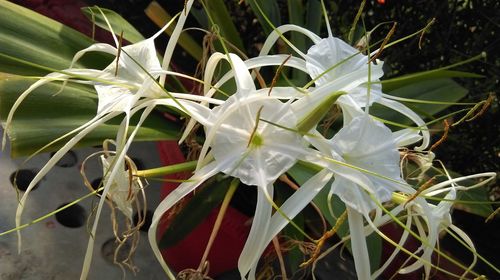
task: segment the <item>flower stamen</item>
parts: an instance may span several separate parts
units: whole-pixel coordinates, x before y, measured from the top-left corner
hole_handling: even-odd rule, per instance
[[[261,146],[263,144],[263,140],[259,133],[257,133],[257,129],[260,121],[260,117],[263,107],[262,105],[258,110],[256,116],[255,125],[250,135],[249,141],[247,145],[247,149],[251,145],[255,147]]]

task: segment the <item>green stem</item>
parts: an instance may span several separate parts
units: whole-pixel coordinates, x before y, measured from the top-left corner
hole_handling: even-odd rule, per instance
[[[61,207],[56,210],[49,213],[31,221],[20,226],[3,232],[0,232],[0,236],[7,235],[7,234],[19,231],[32,225],[40,222],[66,209],[78,203],[83,200],[92,196],[96,194],[104,189],[104,187],[100,187],[100,188],[89,193],[84,196],[77,199]]]
[[[139,177],[145,177],[149,178],[154,177],[159,177],[176,173],[195,170],[197,162],[198,161],[188,161],[190,162],[185,162],[177,164],[170,165],[152,169],[142,170],[137,171],[135,175]]]

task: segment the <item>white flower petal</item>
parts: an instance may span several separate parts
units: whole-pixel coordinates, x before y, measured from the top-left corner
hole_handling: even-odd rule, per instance
[[[346,208],[348,216],[349,229],[351,240],[351,244],[352,252],[356,270],[357,278],[360,279],[371,279],[370,262],[369,254],[364,234],[364,230],[363,215],[357,211],[348,207]]]
[[[309,49],[306,56],[306,65],[309,75],[314,79],[320,76],[322,76],[316,80],[316,85],[321,85],[333,80],[335,80],[349,73],[361,70],[364,70],[368,77],[368,57],[364,55],[359,51],[338,38],[334,37],[328,37],[318,42]],[[371,68],[372,73],[371,80],[374,81],[378,80],[383,74],[382,70],[382,62],[377,65],[372,65]],[[333,67],[334,68],[325,73],[329,69]]]
[[[266,39],[258,56],[262,56],[268,54],[272,47],[281,36],[285,33],[291,31],[295,31],[303,34],[309,37],[315,44],[319,42],[321,38],[309,30],[294,24],[287,24],[278,27],[271,32]],[[302,57],[305,57],[305,54],[294,46],[289,46]]]
[[[255,155],[261,152],[266,168],[266,184],[272,182],[295,163],[297,155],[292,153],[283,154],[272,148],[281,145],[303,147],[304,143],[300,136],[294,132],[260,121],[259,126],[255,131],[262,140],[262,144],[254,148],[250,142],[255,126],[255,121],[258,111],[261,119],[289,127],[293,125],[286,125],[295,123],[295,118],[288,105],[278,100],[269,98],[262,100],[251,100],[247,103],[243,101],[239,102],[230,97],[225,104],[216,108],[213,123],[220,122],[219,126],[210,128],[215,134],[211,144],[213,154],[216,161],[224,161],[234,153],[240,155],[243,160],[235,162],[230,167],[221,169],[222,172],[237,178],[247,185],[260,185],[255,176],[257,170]],[[268,143],[273,146],[268,147]],[[222,115],[218,116],[219,111]]]
[[[290,197],[286,200],[280,208],[281,213],[277,212],[272,215],[267,233],[260,235],[265,235],[263,246],[260,251],[254,250],[250,253],[255,254],[255,267],[257,264],[259,259],[266,247],[272,240],[288,223],[288,221],[292,219],[305,208],[322,189],[329,181],[332,177],[332,173],[325,169],[324,169],[309,179]],[[243,252],[248,253],[248,250]]]
[[[395,141],[398,147],[402,147],[411,145],[418,142],[423,139],[421,135],[420,135],[418,130],[410,129],[411,128],[408,128],[393,132],[394,141]]]
[[[266,185],[268,186],[258,188],[257,203],[256,209],[249,235],[242,252],[238,261],[238,268],[242,279],[246,279],[246,275],[257,262],[260,256],[259,252],[265,250],[265,234],[268,230],[271,217],[272,209],[271,203],[268,200],[273,198],[273,188],[272,184]],[[249,279],[256,278],[252,275],[249,275]]]
[[[188,182],[183,183],[174,190],[159,204],[154,213],[148,233],[149,242],[156,257],[164,270],[171,279],[175,279],[175,278],[165,262],[162,256],[157,243],[157,227],[163,215],[173,206],[179,201],[195,189],[206,180],[219,172],[216,168],[216,163],[212,162],[196,172],[194,176],[190,178]]]
[[[420,116],[404,105],[396,101],[391,100],[383,98],[378,101],[378,103],[394,110],[404,115],[410,119],[418,126],[418,130],[422,133],[423,139],[422,144],[414,149],[421,151],[428,147],[430,140],[430,135],[427,127],[425,123]]]

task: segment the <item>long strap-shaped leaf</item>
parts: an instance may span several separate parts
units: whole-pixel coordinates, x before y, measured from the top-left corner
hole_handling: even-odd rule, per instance
[[[14,118],[8,134],[11,141],[11,156],[15,157],[29,155],[53,140],[81,125],[94,117],[97,106],[97,96],[94,90],[87,86],[70,83],[66,86],[64,91],[59,93],[56,97],[52,96],[60,90],[60,84],[51,83],[37,90],[22,103]],[[158,114],[151,114],[140,129],[136,137],[136,141],[151,141],[173,139],[179,137],[180,127],[174,123],[168,122]],[[20,93],[28,87],[32,80],[27,78],[12,76],[0,80],[0,119],[5,120],[7,114]],[[77,146],[87,146],[98,145],[105,139],[115,137],[119,127],[119,120],[112,121],[98,127],[81,141]],[[57,143],[44,151],[52,151],[57,149],[65,143]],[[137,123],[133,118],[131,124]]]
[[[0,43],[0,72],[12,73],[23,75],[44,75],[50,71],[35,68],[19,63],[14,59],[21,58],[32,63],[55,69],[66,69],[69,65],[73,56],[77,51],[85,48],[94,43],[92,39],[73,29],[37,13],[4,0],[0,0]],[[81,61],[76,67],[89,68],[103,68],[109,61],[104,54],[96,54]]]

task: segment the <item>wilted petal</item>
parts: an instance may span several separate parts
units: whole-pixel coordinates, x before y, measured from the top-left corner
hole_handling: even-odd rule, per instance
[[[124,215],[131,221],[133,217],[133,209],[132,205],[134,201],[135,196],[142,188],[140,180],[136,177],[131,177],[132,173],[128,170],[119,170],[117,175],[113,179],[113,181],[110,186],[107,195],[109,198]],[[103,184],[105,185],[107,180],[109,180],[109,172],[113,161],[117,158],[113,156],[101,156],[100,158],[103,168]]]

